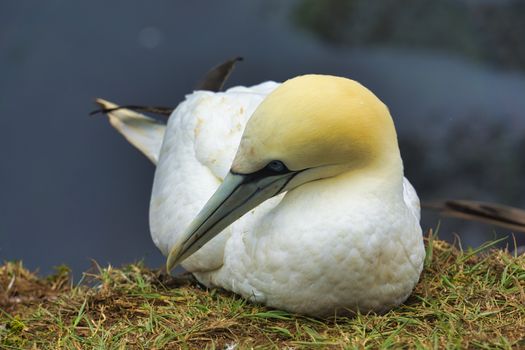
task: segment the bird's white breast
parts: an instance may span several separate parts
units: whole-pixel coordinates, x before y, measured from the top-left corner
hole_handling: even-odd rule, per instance
[[[424,258],[424,250],[419,222],[405,202],[401,187],[396,191],[364,177],[359,185],[345,186],[344,179],[334,179],[312,182],[302,186],[301,190],[288,192],[278,206],[255,219],[243,230],[233,231],[225,246],[224,265],[220,270],[197,275],[207,284],[221,286],[256,301],[275,307],[301,313],[319,316],[344,308],[383,311],[401,303],[408,297],[419,278]]]

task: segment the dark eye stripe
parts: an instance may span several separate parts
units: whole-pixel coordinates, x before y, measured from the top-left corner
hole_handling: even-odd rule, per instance
[[[288,168],[283,162],[278,160],[274,160],[269,162],[266,166],[255,172],[249,174],[245,174],[237,173],[231,170],[229,171],[233,174],[247,176],[250,180],[259,179],[272,176],[284,175],[284,174],[292,172]]]

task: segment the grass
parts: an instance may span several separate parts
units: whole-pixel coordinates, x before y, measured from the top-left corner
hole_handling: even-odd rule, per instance
[[[120,269],[95,267],[94,272],[86,273],[81,283],[72,286],[67,268],[61,267],[52,277],[40,278],[23,268],[22,264],[9,262],[0,267],[0,348],[11,349],[165,349],[225,349],[270,348],[308,349],[317,348],[351,349],[402,348],[458,348],[505,349],[525,347],[525,256],[515,257],[504,251],[492,249],[493,241],[474,251],[462,251],[431,236],[427,240],[427,258],[420,282],[407,302],[384,315],[370,314],[357,314],[352,318],[336,317],[326,320],[312,319],[252,304],[232,294],[219,290],[204,290],[188,279],[175,279],[159,271],[150,270],[139,264],[127,266]]]

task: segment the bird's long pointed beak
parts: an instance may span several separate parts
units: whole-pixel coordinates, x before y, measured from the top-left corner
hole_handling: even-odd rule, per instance
[[[298,172],[290,172],[283,174],[261,174],[260,172],[246,175],[236,174],[230,172],[214,194],[184,232],[178,242],[171,250],[168,256],[166,265],[168,272],[185,259],[198,250],[206,243],[247,212],[266,200],[284,191],[287,185]]]

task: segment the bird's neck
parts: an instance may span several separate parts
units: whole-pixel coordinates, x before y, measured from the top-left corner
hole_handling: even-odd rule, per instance
[[[394,205],[403,203],[403,168],[401,159],[398,153],[397,157],[390,157],[379,162],[375,162],[365,167],[352,169],[335,176],[329,177],[306,183],[294,189],[287,194],[287,201],[300,202],[310,202],[314,198],[322,198],[326,201],[332,201],[342,203],[348,202],[349,200],[358,202],[363,201],[376,200]]]
[[[376,192],[384,195],[388,193],[395,197],[402,198],[403,188],[403,164],[399,152],[380,158],[364,167],[350,170],[337,176],[334,180],[346,186],[352,187],[359,191]]]

